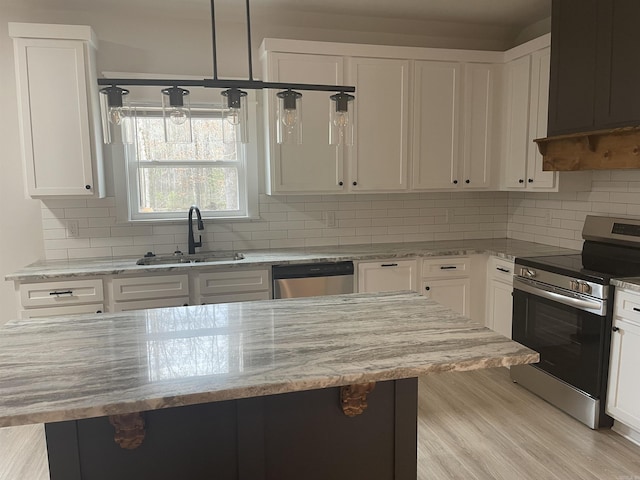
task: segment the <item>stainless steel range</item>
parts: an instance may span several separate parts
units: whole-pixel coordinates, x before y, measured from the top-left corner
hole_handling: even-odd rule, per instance
[[[593,428],[609,427],[613,420],[604,413],[612,325],[613,287],[608,284],[613,277],[640,276],[640,220],[587,216],[581,235],[585,240],[581,254],[522,258],[515,259],[513,302],[513,339],[539,352],[542,360],[537,365],[511,367],[511,379]]]

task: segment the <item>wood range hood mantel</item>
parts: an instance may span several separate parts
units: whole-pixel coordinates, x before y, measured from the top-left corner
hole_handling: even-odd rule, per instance
[[[539,150],[543,157],[543,170],[548,171],[612,170],[617,169],[640,169],[640,126],[620,128],[562,135],[538,139],[534,140],[537,144]]]

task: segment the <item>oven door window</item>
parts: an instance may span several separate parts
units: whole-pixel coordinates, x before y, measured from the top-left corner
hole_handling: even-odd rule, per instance
[[[599,394],[602,375],[605,317],[560,304],[537,296],[514,289],[513,318],[513,339],[540,353],[541,362],[535,366],[578,388],[595,397]]]

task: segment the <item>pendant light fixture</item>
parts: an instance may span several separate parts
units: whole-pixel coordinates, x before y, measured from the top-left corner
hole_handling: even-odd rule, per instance
[[[102,107],[102,116],[103,138],[105,144],[112,143],[113,138],[117,138],[120,133],[123,143],[132,143],[133,139],[132,128],[133,128],[132,121],[131,109],[126,101],[126,97],[129,93],[129,90],[121,88],[115,85],[111,85],[100,90]]]
[[[277,143],[282,144],[302,144],[302,101],[301,103],[302,94],[298,92],[290,89],[276,93],[278,100],[276,123],[276,131]]]
[[[354,141],[354,132],[353,107],[349,109],[349,104],[353,102],[355,98],[354,96],[343,92],[330,96],[329,137],[329,145],[345,145],[352,146]]]
[[[192,140],[191,115],[189,100],[189,91],[180,87],[174,86],[162,90],[162,107],[164,123],[165,141],[168,143],[190,143]]]
[[[314,91],[337,92],[330,96],[330,113],[332,120],[330,124],[336,127],[335,134],[330,127],[330,139],[336,138],[336,145],[350,145],[353,141],[353,119],[349,104],[353,102],[355,86],[348,86],[317,84],[299,84],[279,82],[266,82],[253,79],[251,41],[250,7],[249,0],[246,0],[248,80],[227,80],[218,78],[215,11],[214,0],[210,0],[212,37],[213,78],[198,80],[129,79],[123,78],[115,79],[99,78],[97,84],[109,86],[100,91],[107,96],[108,104],[105,108],[110,116],[113,101],[113,107],[117,109],[118,103],[129,92],[119,86],[152,86],[163,87],[163,110],[165,122],[165,137],[168,142],[170,138],[191,138],[191,118],[187,96],[190,92],[183,87],[198,87],[222,89],[223,136],[225,141],[246,143],[250,140],[247,125],[247,90],[271,89],[280,90],[276,95],[278,100],[277,125],[276,131],[278,143],[300,144],[302,140],[302,109],[301,102],[303,94],[298,91]],[[105,135],[105,143],[111,143],[112,135]],[[188,125],[188,134],[186,127],[177,130],[177,125]],[[109,119],[106,113],[105,121]]]

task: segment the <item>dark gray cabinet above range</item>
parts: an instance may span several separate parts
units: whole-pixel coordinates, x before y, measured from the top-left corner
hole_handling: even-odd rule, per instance
[[[640,44],[640,0],[552,0],[552,38],[548,136],[592,131],[640,124],[640,56],[637,49]]]

